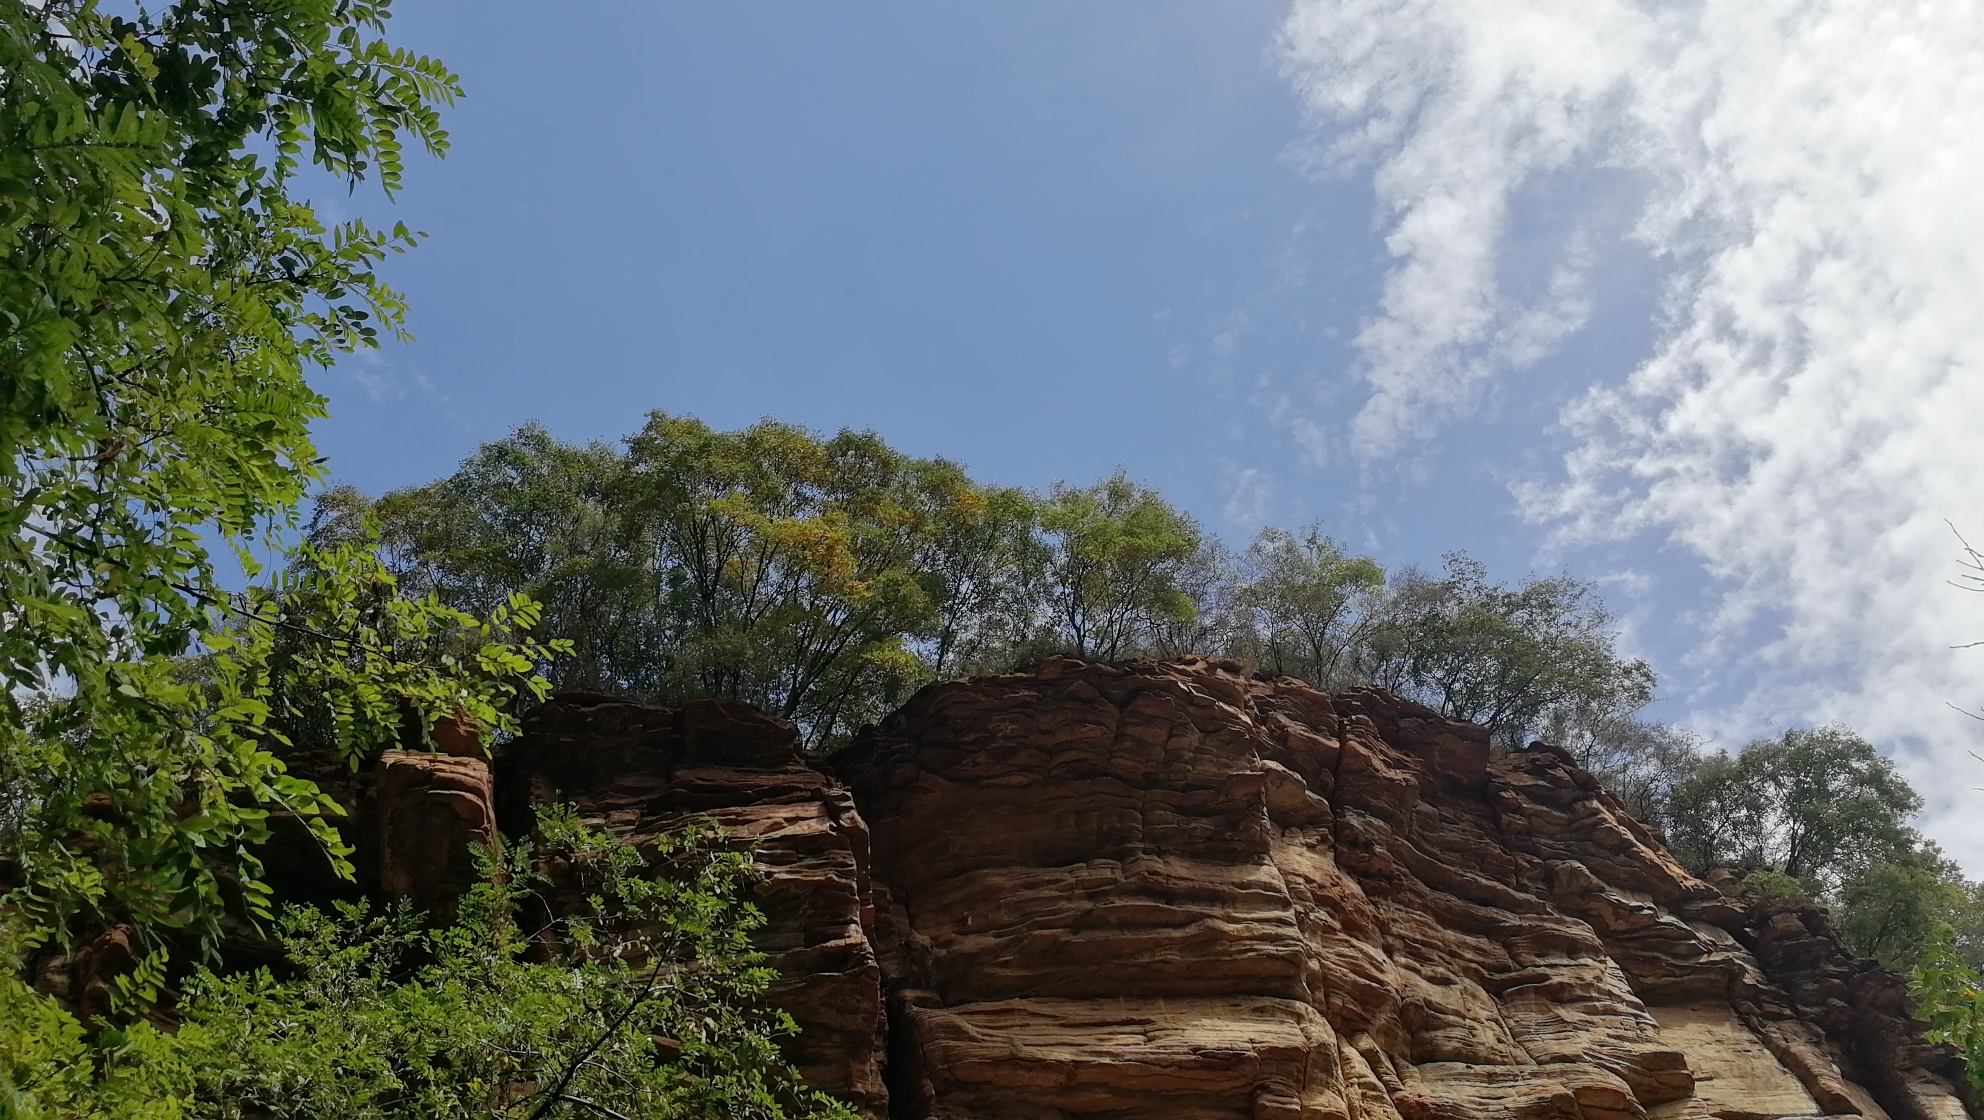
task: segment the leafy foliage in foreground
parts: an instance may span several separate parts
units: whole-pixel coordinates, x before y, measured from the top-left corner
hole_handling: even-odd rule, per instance
[[[404,908],[376,916],[349,904],[335,914],[292,908],[280,921],[292,971],[195,976],[179,1002],[175,1032],[141,1020],[89,1039],[65,1013],[11,979],[0,981],[0,1117],[340,1118],[394,1120],[443,1116],[517,1120],[590,1115],[639,1118],[848,1116],[842,1107],[805,1088],[778,1054],[774,1040],[792,1029],[789,1019],[757,1003],[770,977],[746,939],[763,920],[740,896],[750,874],[748,859],[702,828],[655,840],[644,855],[580,824],[566,810],[541,813],[537,844],[485,855],[485,879],[460,900],[453,924],[432,930]],[[589,891],[592,912],[528,930],[520,920],[553,876]]]
[[[406,734],[408,709],[422,714],[414,733],[424,733],[435,713],[462,714],[492,731],[515,729],[509,703],[519,695],[541,698],[550,685],[534,670],[563,646],[530,637],[537,606],[519,597],[480,619],[425,597],[401,595],[396,579],[362,542],[324,550],[305,544],[279,579],[238,599],[230,624],[208,633],[201,657],[146,663],[175,704],[164,714],[182,725],[136,721],[123,706],[93,707],[82,697],[51,696],[25,708],[22,726],[0,728],[0,849],[14,881],[0,898],[0,915],[10,915],[61,939],[80,921],[135,924],[149,941],[156,930],[185,928],[210,943],[228,906],[229,880],[249,919],[271,918],[271,899],[249,845],[267,841],[270,804],[297,809],[340,871],[350,850],[329,822],[343,811],[310,783],[289,775],[271,750],[286,744],[282,725],[324,728],[328,744],[353,762]]]
[[[294,191],[306,162],[349,188],[370,177],[390,196],[402,185],[404,146],[446,149],[436,110],[460,93],[447,68],[382,40],[390,0],[182,0],[156,5],[90,0],[0,0],[0,1117],[465,1116],[774,1116],[799,1095],[769,1045],[776,1024],[747,1006],[764,977],[740,952],[750,916],[735,900],[736,857],[689,847],[662,851],[682,874],[642,887],[623,855],[568,829],[571,852],[590,850],[604,908],[642,922],[606,941],[609,915],[565,927],[551,950],[522,934],[515,918],[530,871],[516,861],[475,892],[450,930],[419,932],[407,916],[289,914],[283,926],[300,975],[200,976],[176,1006],[176,1032],[133,1017],[169,979],[162,945],[187,933],[211,952],[225,915],[268,921],[273,908],[251,848],[267,840],[272,811],[301,817],[337,862],[346,850],[326,819],[337,808],[277,759],[287,733],[302,732],[354,759],[450,717],[502,731],[515,695],[543,690],[533,671],[557,645],[529,639],[536,604],[507,593],[471,612],[401,588],[359,534],[336,547],[307,547],[272,585],[236,596],[218,582],[209,547],[232,550],[253,578],[252,548],[277,538],[323,470],[309,432],[326,408],[305,373],[402,331],[404,305],[376,268],[418,235],[347,222],[328,229]],[[131,924],[150,951],[118,984],[123,1025],[82,1024],[19,978],[24,954],[110,924]]]
[[[278,0],[250,5],[188,0],[154,8],[76,0],[0,0],[0,777],[0,912],[23,911],[57,933],[82,909],[152,928],[191,925],[210,936],[223,899],[209,857],[227,852],[252,884],[250,846],[262,840],[271,808],[315,819],[330,810],[313,786],[287,775],[268,749],[270,631],[312,624],[235,601],[218,583],[206,542],[234,549],[252,572],[248,548],[286,520],[322,470],[308,430],[325,408],[304,372],[401,330],[403,306],[375,266],[415,240],[404,228],[380,233],[354,221],[329,229],[291,191],[306,161],[349,186],[373,177],[389,194],[400,186],[405,143],[439,154],[447,144],[435,111],[460,91],[444,66],[385,43],[386,0]]]
[[[1926,1036],[1932,1041],[1953,1045],[1963,1057],[1970,1080],[1978,1089],[1984,1089],[1984,975],[1961,957],[1953,944],[1949,929],[1939,930],[1928,940],[1913,971],[1911,993],[1915,999],[1914,1013],[1931,1024]]]

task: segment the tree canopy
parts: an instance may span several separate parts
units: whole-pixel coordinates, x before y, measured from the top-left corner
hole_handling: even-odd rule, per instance
[[[1296,533],[1272,527],[1262,530],[1241,557],[1233,602],[1233,649],[1271,673],[1296,677],[1330,687],[1356,679],[1362,668],[1358,663],[1383,619],[1384,570],[1371,558],[1352,555],[1313,522]]]
[[[1506,744],[1546,730],[1575,737],[1630,717],[1652,697],[1653,675],[1644,662],[1618,655],[1611,620],[1591,586],[1562,575],[1500,586],[1476,562],[1456,553],[1440,578],[1409,569],[1393,575],[1310,526],[1297,533],[1268,528],[1236,559],[1159,493],[1118,473],[1084,487],[1061,481],[1040,494],[975,482],[954,462],[907,458],[867,431],[822,436],[769,420],[732,433],[660,412],[620,444],[565,445],[534,424],[484,446],[450,477],[368,501],[347,489],[321,498],[317,529],[328,541],[375,515],[398,577],[462,610],[485,611],[518,592],[544,603],[545,631],[572,640],[575,654],[553,670],[559,682],[667,702],[705,694],[741,699],[800,722],[813,745],[830,747],[932,678],[1004,669],[1053,652],[1103,660],[1196,653],[1232,657],[1329,688],[1373,681],[1490,728]]]
[[[620,447],[564,445],[533,425],[484,447],[447,480],[387,495],[372,506],[351,492],[336,492],[320,530],[334,537],[370,513],[381,521],[389,554],[402,578],[464,608],[482,608],[521,592],[545,603],[547,632],[572,635],[575,655],[557,669],[563,682],[671,702],[705,694],[737,698],[799,722],[820,742],[882,715],[931,665],[948,668],[980,656],[1029,624],[1019,603],[1039,561],[1032,531],[1035,507],[1017,491],[978,485],[953,463],[903,457],[870,433],[844,432],[826,439],[771,420],[726,434],[695,420],[656,413]]]
[[[1843,727],[1788,730],[1779,739],[1754,741],[1736,755],[1707,758],[1671,792],[1666,822],[1669,839],[1694,865],[1770,869],[1809,884],[1814,895],[1834,892],[1870,865],[1894,862],[1914,850],[1918,839],[1907,823],[1922,807],[1922,799],[1871,744]]]
[[[1946,949],[1973,964],[1984,964],[1984,885],[1968,882],[1961,868],[1909,824],[1924,802],[1895,766],[1870,743],[1842,726],[1788,730],[1776,738],[1756,740],[1733,755],[1707,749],[1692,737],[1655,725],[1630,723],[1601,729],[1589,742],[1588,763],[1602,782],[1619,793],[1638,818],[1661,830],[1677,858],[1698,875],[1720,868],[1736,872],[1738,892],[1813,897],[1833,907],[1835,927],[1853,950],[1898,968],[1912,968],[1943,936]]]
[[[1562,739],[1605,719],[1628,716],[1651,701],[1655,676],[1646,662],[1617,655],[1611,617],[1589,584],[1568,577],[1532,578],[1511,589],[1490,582],[1484,565],[1459,553],[1448,555],[1441,578],[1410,571],[1395,583],[1383,618],[1371,642],[1367,671],[1373,681],[1426,702],[1448,716],[1481,724],[1509,746],[1549,726]]]
[[[1196,621],[1202,610],[1192,594],[1194,568],[1207,569],[1206,542],[1198,524],[1152,491],[1118,473],[1086,488],[1057,483],[1040,504],[1040,524],[1052,542],[1045,597],[1049,614],[1075,657],[1115,660],[1149,650],[1168,629]]]

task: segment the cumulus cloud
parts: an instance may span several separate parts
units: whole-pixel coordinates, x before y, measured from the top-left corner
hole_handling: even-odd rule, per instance
[[[1392,261],[1378,306],[1357,339],[1368,397],[1352,426],[1352,446],[1368,459],[1392,454],[1465,415],[1489,385],[1512,378],[1585,322],[1590,271],[1613,253],[1650,253],[1666,276],[1655,345],[1624,377],[1591,386],[1561,416],[1572,446],[1559,477],[1523,490],[1524,508],[1568,543],[1659,537],[1689,549],[1724,591],[1698,637],[1707,667],[1741,665],[1754,684],[1747,699],[1717,714],[1732,726],[1838,718],[1897,744],[1933,803],[1931,826],[1984,871],[1984,822],[1969,788],[1984,774],[1963,756],[1980,729],[1945,704],[1984,696],[1984,659],[1947,648],[1984,635],[1984,600],[1951,589],[1957,551],[1945,519],[1984,537],[1977,429],[1984,411],[1984,7],[1968,0],[1296,0],[1283,28],[1283,64],[1318,123],[1317,162],[1372,174]],[[1580,182],[1586,199],[1608,175],[1631,183],[1629,217],[1608,226],[1602,207],[1565,206],[1544,283],[1511,281],[1512,216],[1527,199]]]

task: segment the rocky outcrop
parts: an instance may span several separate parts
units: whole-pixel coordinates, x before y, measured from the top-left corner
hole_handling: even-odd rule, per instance
[[[898,1115],[950,1118],[1120,1116],[1399,1118],[1888,1117],[1963,1117],[1945,1056],[1922,1045],[1899,1005],[1851,989],[1870,969],[1845,963],[1794,991],[1772,977],[1795,962],[1844,960],[1832,939],[1801,947],[1686,872],[1607,794],[1552,747],[1496,756],[1482,733],[1376,691],[1331,698],[1292,680],[1263,681],[1216,663],[1104,666],[1054,661],[1031,673],[926,688],[840,765],[873,832],[878,944],[898,1032],[891,1077]]]
[[[520,835],[530,831],[535,804],[570,803],[589,822],[639,846],[657,834],[678,831],[698,816],[712,819],[735,841],[752,844],[763,876],[753,899],[768,919],[755,941],[781,975],[769,997],[791,1014],[801,1030],[789,1053],[808,1081],[878,1117],[886,1112],[881,972],[872,947],[867,830],[848,795],[798,757],[794,727],[741,704],[708,700],[673,709],[624,702],[602,695],[566,693],[531,714],[524,737],[498,754],[498,813],[505,832]]]
[[[477,878],[473,848],[491,844],[496,831],[490,764],[484,758],[387,751],[371,774],[376,797],[373,807],[378,835],[379,888],[387,897],[410,899],[414,906],[447,920],[454,902]]]
[[[1492,753],[1483,732],[1374,690],[1335,696],[1206,661],[1108,666],[1051,660],[1034,672],[933,685],[826,767],[800,756],[790,726],[738,705],[703,701],[675,710],[569,693],[538,710],[495,764],[495,818],[505,831],[527,831],[533,804],[559,801],[635,843],[704,813],[757,847],[764,946],[785,977],[775,996],[803,1027],[794,1056],[809,1079],[878,1117],[1000,1120],[1166,1116],[1393,1120],[1866,1117],[1876,1120],[1952,1120],[1969,1115],[1952,1085],[1954,1059],[1923,1043],[1898,976],[1846,956],[1817,909],[1742,905],[1685,872],[1625,809],[1555,747]],[[389,821],[400,798],[378,779],[368,819]],[[400,866],[386,837],[378,865]]]

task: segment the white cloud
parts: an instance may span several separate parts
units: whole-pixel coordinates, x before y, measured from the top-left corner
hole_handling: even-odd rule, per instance
[[[1540,293],[1524,298],[1503,281],[1501,251],[1518,189],[1593,159],[1614,131],[1623,57],[1643,53],[1654,23],[1628,4],[1474,3],[1458,0],[1313,0],[1296,4],[1283,29],[1284,65],[1333,139],[1315,154],[1317,165],[1341,170],[1370,162],[1394,266],[1385,281],[1378,314],[1366,322],[1356,339],[1372,394],[1353,424],[1352,446],[1367,457],[1388,452],[1466,412],[1495,371],[1529,364],[1585,320],[1584,274],[1589,252],[1564,252]]]
[[[1227,482],[1228,496],[1223,509],[1224,518],[1229,522],[1247,529],[1255,529],[1266,522],[1273,494],[1272,482],[1265,472],[1258,468],[1246,468],[1235,472],[1230,470]]]
[[[1352,428],[1353,448],[1368,458],[1394,453],[1466,414],[1488,384],[1523,368],[1585,322],[1585,278],[1606,253],[1649,252],[1667,271],[1654,350],[1622,382],[1596,385],[1563,413],[1573,445],[1560,478],[1524,491],[1525,508],[1572,543],[1659,535],[1692,551],[1726,591],[1699,637],[1707,669],[1740,670],[1756,682],[1747,700],[1710,716],[1735,727],[1840,718],[1874,735],[1927,747],[1906,762],[1933,804],[1930,825],[1977,870],[1984,870],[1983,770],[1965,758],[1980,729],[1944,703],[1984,699],[1984,654],[1947,649],[1984,635],[1984,600],[1950,588],[1957,552],[1944,519],[1984,536],[1978,431],[1984,409],[1984,7],[1971,0],[1711,0],[1666,4],[1604,0],[1297,0],[1284,26],[1284,64],[1320,126],[1319,163],[1371,169],[1393,261],[1377,311],[1357,339],[1369,395]],[[1570,205],[1548,282],[1526,296],[1508,281],[1513,209],[1568,179],[1625,173],[1644,193],[1628,225],[1613,228]]]
[[[404,368],[377,350],[360,350],[339,363],[337,369],[364,391],[370,402],[376,406],[407,400],[411,396],[445,400],[427,376],[417,369]]]

